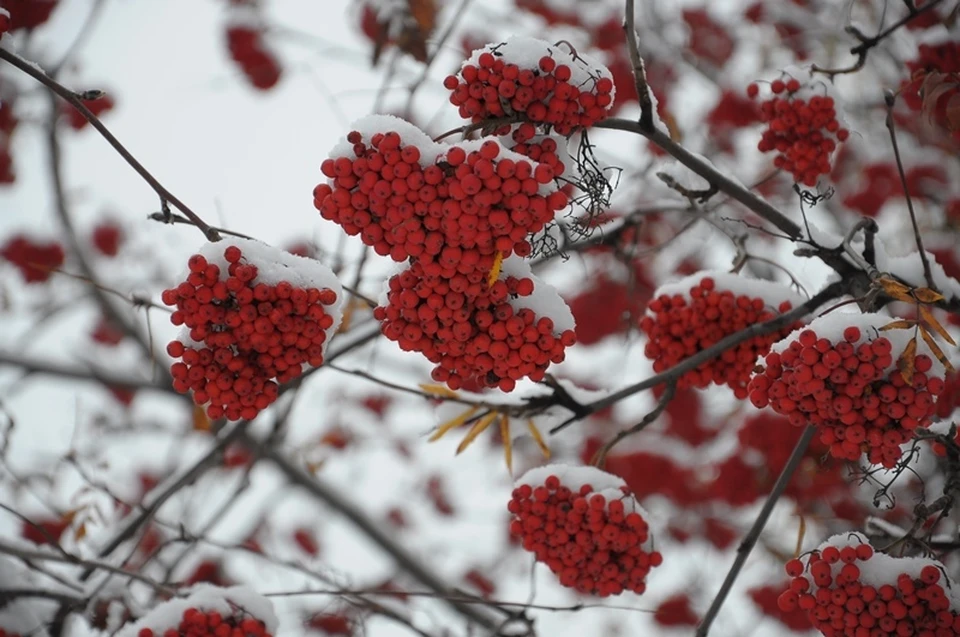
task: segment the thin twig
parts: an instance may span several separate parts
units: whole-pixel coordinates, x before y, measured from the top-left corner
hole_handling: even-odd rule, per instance
[[[889,133],[893,150],[911,221],[917,247],[922,264],[927,287],[936,291],[937,289],[933,280],[930,264],[924,246],[916,215],[905,174],[897,140],[896,131],[893,115],[893,109],[896,97],[892,91],[886,90],[884,96],[887,112],[885,123]]]
[[[624,439],[641,431],[657,419],[674,397],[677,386],[677,381],[668,383],[662,395],[654,409],[646,415],[639,423],[619,432],[599,449],[594,456],[592,464],[599,468],[603,468],[608,453],[620,442]]]
[[[832,283],[801,305],[765,322],[754,324],[740,331],[725,337],[709,347],[685,359],[670,369],[620,390],[584,406],[587,415],[595,413],[639,392],[661,384],[674,382],[684,374],[717,357],[729,349],[752,338],[773,333],[785,328],[808,315],[825,303],[844,294],[848,284],[844,280]],[[551,429],[551,435],[565,428],[584,416],[575,416]]]
[[[220,234],[213,228],[207,224],[178,198],[163,186],[124,146],[83,103],[81,96],[67,88],[35,66],[8,50],[0,47],[0,60],[4,60],[36,80],[77,109],[83,116],[160,197],[162,202],[169,202],[191,219],[196,227],[202,231],[208,240],[213,242],[221,239]]]
[[[855,27],[849,26],[845,29],[847,33],[854,36],[860,43],[850,49],[850,53],[858,58],[850,66],[838,69],[825,69],[814,64],[811,70],[832,77],[836,75],[853,73],[862,69],[866,62],[869,51],[874,48],[887,37],[917,17],[939,5],[944,0],[933,0],[918,9],[911,4],[907,4],[908,14],[886,29],[879,32],[874,37],[867,37]]]
[[[747,559],[758,540],[776,504],[788,485],[793,475],[800,463],[816,431],[816,426],[808,425],[799,439],[750,530],[738,548],[735,559],[720,589],[697,627],[696,637],[707,637],[712,623],[716,617]]]
[[[652,132],[654,128],[653,109],[649,86],[647,82],[645,66],[639,51],[638,38],[635,28],[635,15],[634,0],[625,0],[625,14],[623,26],[634,78],[635,86],[641,110],[639,124],[644,130]]]
[[[379,525],[370,519],[352,502],[323,482],[305,472],[279,451],[272,446],[262,444],[248,435],[244,435],[246,444],[271,462],[286,476],[289,481],[301,487],[318,499],[348,519],[372,541],[391,556],[403,570],[419,582],[441,596],[449,597],[453,592],[443,579],[402,547]],[[447,599],[448,603],[464,617],[488,630],[493,630],[500,624],[494,617],[458,600]]]

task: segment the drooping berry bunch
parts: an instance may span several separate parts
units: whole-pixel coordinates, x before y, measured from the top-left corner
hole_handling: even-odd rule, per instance
[[[898,635],[921,635],[931,637],[953,637],[960,633],[959,603],[955,591],[957,587],[946,578],[943,565],[933,560],[917,558],[896,558],[873,550],[865,536],[854,533],[836,536],[802,559],[791,560],[786,565],[786,572],[792,579],[787,590],[778,597],[778,605],[783,611],[804,610],[817,630],[828,636],[868,637]]]
[[[278,384],[297,378],[306,366],[322,365],[326,342],[339,323],[342,292],[332,272],[318,262],[298,257],[253,241],[234,239],[228,242],[208,244],[188,261],[189,273],[181,284],[162,293],[163,303],[177,308],[170,317],[173,325],[185,325],[184,332],[167,346],[168,355],[181,359],[170,367],[175,389],[183,393],[193,390],[194,403],[205,406],[209,418],[251,419],[273,402],[278,394]]]
[[[382,332],[406,351],[419,351],[436,366],[432,373],[433,379],[455,389],[461,388],[465,381],[471,380],[481,387],[497,387],[506,393],[513,390],[517,380],[527,377],[535,381],[541,381],[549,364],[563,362],[565,348],[576,341],[569,312],[552,312],[558,323],[546,316],[540,316],[530,307],[547,305],[541,300],[551,293],[542,287],[537,288],[525,264],[515,257],[504,262],[504,275],[508,271],[517,274],[503,276],[492,282],[479,269],[464,275],[457,272],[448,277],[439,263],[414,262],[412,266],[389,279],[386,301],[374,310],[374,316],[382,322]]]
[[[706,276],[700,273],[658,289],[638,325],[648,337],[644,355],[653,360],[654,372],[660,373],[723,339],[752,325],[772,319],[779,313],[787,312],[798,299],[787,289],[773,283],[744,279],[735,275],[716,273]],[[755,337],[727,350],[720,356],[684,374],[679,380],[678,386],[705,388],[711,384],[728,385],[738,398],[747,398],[747,385],[758,357],[768,352],[772,344],[790,332],[796,326],[788,326],[778,333]]]
[[[400,119],[388,116],[371,116],[354,124],[358,128],[387,132],[363,133],[355,129],[320,167],[330,182],[319,184],[314,191],[314,204],[324,218],[340,224],[349,235],[356,235],[382,255],[400,262],[413,258],[425,263],[436,261],[465,273],[475,268],[489,273],[498,252],[507,257],[514,252],[524,257],[532,252],[527,236],[542,229],[568,201],[555,184],[555,164],[533,162],[505,149],[494,139],[451,146],[433,143],[422,131]]]
[[[26,283],[41,283],[46,281],[53,275],[54,271],[64,265],[65,253],[62,246],[56,242],[37,242],[23,235],[16,235],[8,240],[0,250],[0,256],[14,265],[19,269]]]
[[[502,135],[510,126],[496,121],[503,119],[528,122],[550,128],[559,135],[567,136],[579,129],[588,127],[607,117],[614,101],[614,81],[606,67],[578,54],[569,47],[554,46],[539,39],[515,38],[479,49],[466,61],[458,74],[449,76],[444,81],[444,86],[451,91],[450,102],[459,108],[460,116],[475,123],[490,122]]]
[[[936,397],[943,388],[942,371],[927,354],[915,355],[913,375],[909,383],[895,364],[905,346],[904,334],[890,331],[879,337],[878,328],[890,321],[889,317],[835,313],[820,318],[776,345],[765,358],[762,372],[752,379],[749,386],[750,399],[756,407],[768,407],[788,417],[791,424],[801,427],[811,423],[819,428],[821,440],[835,457],[856,460],[865,452],[870,463],[892,468],[902,455],[901,446],[913,438],[915,428],[928,426],[936,410]]]
[[[263,42],[263,33],[258,29],[250,26],[236,25],[228,28],[226,33],[228,49],[232,58],[239,66],[253,87],[263,91],[268,90],[276,86],[282,75],[282,69],[275,55]]]
[[[5,9],[0,9],[0,37],[11,29],[11,18],[9,12]],[[4,634],[1,628],[0,630],[0,637]]]
[[[815,87],[804,85],[796,78],[790,77],[786,80],[778,79],[770,83],[770,89],[773,95],[760,103],[760,119],[767,124],[757,148],[762,152],[775,152],[774,165],[792,174],[795,181],[809,187],[815,186],[820,176],[829,173],[831,169],[831,157],[839,142],[846,141],[850,132],[838,122],[835,102],[832,96],[820,94]],[[750,84],[747,88],[747,95],[755,100],[759,95],[758,84]]]
[[[604,597],[628,591],[641,594],[645,591],[647,574],[662,563],[662,555],[653,549],[647,516],[621,479],[593,467],[571,467],[560,465],[550,465],[529,471],[516,483],[508,509],[513,516],[509,532],[522,540],[524,549],[535,554],[537,560],[547,565],[558,577],[561,584],[582,592]]]

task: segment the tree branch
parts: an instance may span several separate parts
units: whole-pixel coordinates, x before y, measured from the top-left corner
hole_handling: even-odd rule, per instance
[[[84,117],[159,196],[162,202],[168,202],[172,204],[191,220],[204,234],[209,241],[219,241],[221,237],[217,231],[206,223],[188,207],[160,183],[123,145],[84,104],[80,96],[62,85],[37,67],[4,48],[0,48],[0,58],[36,80],[77,109]]]
[[[670,369],[620,390],[584,406],[586,415],[593,414],[643,390],[649,389],[661,384],[674,382],[687,372],[718,357],[727,350],[754,337],[762,336],[776,332],[803,318],[825,303],[842,295],[849,284],[844,281],[835,281],[801,305],[765,322],[752,325],[720,340],[713,345],[685,359]],[[550,430],[551,435],[565,428],[583,416],[574,416]]]
[[[718,592],[697,628],[696,637],[707,637],[712,623],[716,617],[747,559],[757,542],[777,502],[784,492],[803,457],[816,431],[816,426],[808,425],[798,441],[765,502],[752,527],[738,548],[734,562]]]
[[[244,435],[245,443],[271,462],[286,476],[289,481],[301,487],[352,522],[372,541],[393,558],[404,571],[408,573],[419,582],[443,598],[456,611],[471,621],[496,634],[500,634],[497,628],[500,622],[489,614],[462,602],[453,597],[454,592],[440,577],[394,541],[392,537],[377,524],[372,521],[352,502],[323,482],[305,472],[284,455],[272,446],[262,444],[248,435]]]

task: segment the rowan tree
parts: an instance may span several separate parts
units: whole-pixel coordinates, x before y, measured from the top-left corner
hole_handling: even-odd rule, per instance
[[[727,3],[614,0],[347,0],[309,4],[254,0],[122,4],[98,0],[0,0],[0,449],[0,636],[499,635],[959,635],[960,620],[958,375],[954,371],[960,313],[960,45],[957,0],[739,0]]]

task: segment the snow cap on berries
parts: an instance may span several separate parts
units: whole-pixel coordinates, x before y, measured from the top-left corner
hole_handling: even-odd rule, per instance
[[[193,609],[205,612],[215,611],[225,619],[230,618],[240,619],[251,618],[264,624],[265,632],[261,637],[276,634],[279,623],[270,601],[246,586],[237,586],[225,588],[206,584],[198,584],[186,590],[187,596],[162,602],[134,623],[128,624],[121,629],[117,637],[138,637],[144,629],[151,630],[153,635],[160,637],[169,629],[177,629],[183,619],[184,613]]]

